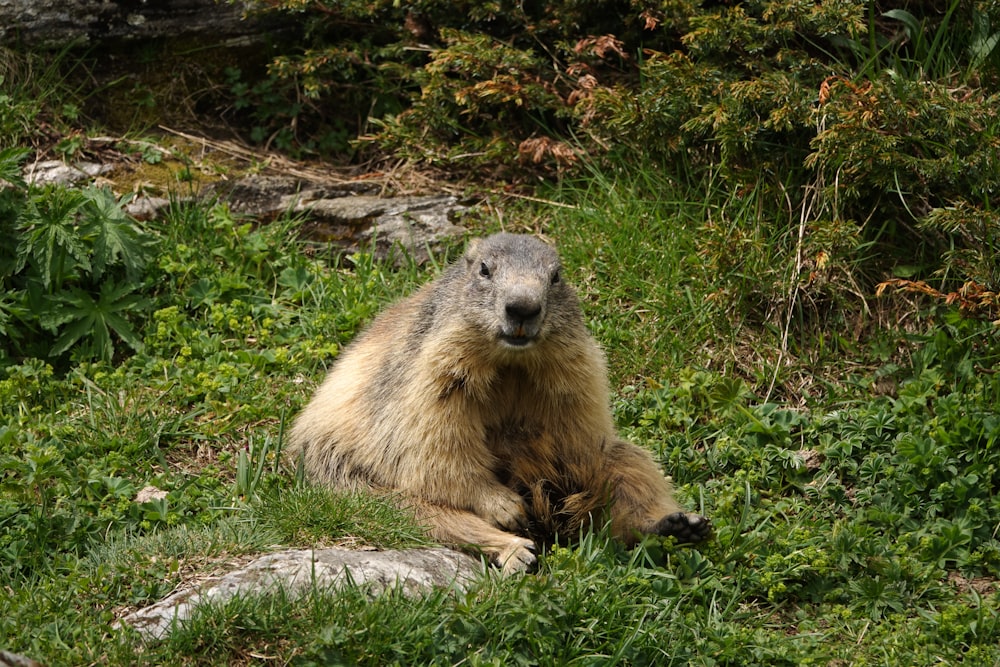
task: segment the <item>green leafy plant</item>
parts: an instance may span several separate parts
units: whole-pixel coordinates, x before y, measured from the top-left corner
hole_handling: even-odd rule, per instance
[[[952,0],[942,10],[927,12],[925,8],[893,7],[882,12],[879,18],[887,21],[876,20],[877,4],[870,3],[867,33],[842,41],[858,60],[858,68],[870,78],[875,78],[882,70],[890,70],[893,75],[918,80],[942,80],[958,75],[964,84],[982,72],[996,74],[996,50],[1000,33],[990,29],[996,17],[991,15],[991,6],[979,7],[956,0]],[[898,27],[894,32],[880,32],[879,27]]]
[[[126,319],[129,314],[145,308],[149,300],[133,293],[135,285],[117,284],[107,281],[102,283],[95,301],[91,293],[78,288],[62,291],[51,298],[52,307],[39,318],[41,325],[48,330],[59,333],[51,348],[50,355],[59,356],[76,346],[83,340],[87,343],[79,349],[84,357],[95,358],[110,362],[115,354],[112,332],[135,351],[143,348],[141,339]]]
[[[9,337],[9,343],[0,347],[0,353],[12,357],[36,355],[56,358],[75,348],[82,357],[112,360],[115,336],[135,350],[143,344],[129,321],[148,306],[150,300],[134,292],[143,289],[144,272],[150,260],[155,238],[122,210],[129,197],[117,198],[106,188],[88,187],[84,191],[52,186],[41,188],[30,187],[20,178],[18,169],[27,152],[7,150],[0,157],[0,176],[12,186],[4,190],[1,204],[10,214],[10,222],[5,221],[8,243],[0,253],[0,282],[8,292],[0,303],[0,325]],[[47,332],[55,338],[47,339],[41,332]]]
[[[42,191],[38,197],[26,199],[24,208],[18,217],[16,229],[17,235],[16,262],[13,268],[13,274],[24,273],[30,261],[32,272],[36,275],[42,289],[50,294],[75,278],[78,269],[90,271],[90,262],[88,248],[78,232],[77,214],[84,201],[83,192],[62,188],[51,188]]]

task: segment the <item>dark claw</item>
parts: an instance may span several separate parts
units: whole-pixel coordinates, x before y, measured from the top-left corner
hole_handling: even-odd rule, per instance
[[[655,525],[652,533],[664,536],[674,536],[680,543],[690,543],[701,542],[711,535],[712,527],[710,519],[693,513],[676,512],[660,519]]]

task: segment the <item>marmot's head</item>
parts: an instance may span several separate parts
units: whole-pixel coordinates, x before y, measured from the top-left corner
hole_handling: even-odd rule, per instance
[[[470,242],[464,260],[467,309],[463,309],[468,321],[503,348],[513,351],[531,348],[544,339],[563,317],[567,307],[572,308],[576,300],[571,288],[562,281],[560,260],[554,248],[531,236],[502,233]]]

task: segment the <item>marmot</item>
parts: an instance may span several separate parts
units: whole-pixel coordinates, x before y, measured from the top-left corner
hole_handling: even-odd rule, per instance
[[[535,541],[551,539],[555,531],[572,538],[585,522],[610,519],[613,535],[630,544],[642,534],[674,535],[683,541],[700,541],[710,533],[710,522],[703,517],[678,510],[669,483],[648,452],[619,438],[612,422],[605,357],[586,328],[576,293],[562,278],[559,256],[551,246],[531,236],[502,233],[471,242],[462,258],[414,294],[384,311],[338,358],[328,376],[291,427],[288,451],[312,480],[343,490],[368,489],[396,493],[414,508],[434,539],[454,547],[478,549],[508,573],[526,569],[535,564]]]

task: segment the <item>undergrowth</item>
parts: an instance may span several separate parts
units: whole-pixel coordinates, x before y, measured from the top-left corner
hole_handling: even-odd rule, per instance
[[[507,181],[513,188],[536,177],[589,177],[590,164],[603,161],[606,171],[655,169],[675,183],[716,190],[756,211],[749,229],[725,215],[725,205],[706,221],[704,245],[713,244],[722,273],[747,257],[766,267],[771,247],[786,256],[795,245],[796,275],[760,281],[757,295],[723,288],[719,299],[758,298],[765,309],[795,309],[800,282],[809,299],[868,292],[880,282],[910,293],[936,294],[999,319],[997,174],[1000,149],[1000,3],[953,0],[944,3],[844,0],[791,4],[774,0],[731,5],[680,0],[523,3],[509,1],[448,3],[426,0],[413,3],[262,0],[253,5],[261,12],[295,13],[307,28],[304,40],[273,60],[266,80],[290,94],[284,106],[268,97],[276,134],[330,119],[326,109],[369,109],[355,127],[355,147],[376,158],[386,152],[451,172]],[[315,146],[323,138],[308,135],[301,144]]]
[[[360,544],[391,547],[426,543],[419,528],[385,498],[340,497],[304,484],[280,459],[282,435],[337,351],[381,306],[429,278],[442,266],[394,270],[363,254],[337,259],[294,239],[294,217],[257,227],[239,219],[223,204],[174,202],[163,220],[148,225],[160,251],[141,279],[149,314],[135,321],[142,345],[110,362],[72,351],[55,366],[41,358],[10,360],[2,370],[0,442],[0,561],[7,594],[0,602],[0,643],[53,663],[159,664],[229,664],[269,657],[299,664],[558,664],[599,661],[620,664],[923,664],[931,658],[993,665],[1000,636],[1000,544],[996,537],[1000,379],[993,373],[1000,347],[994,325],[930,304],[913,331],[891,330],[801,358],[780,358],[781,334],[748,320],[743,302],[712,299],[726,285],[750,285],[760,258],[722,275],[699,245],[708,215],[738,216],[747,209],[669,195],[647,171],[644,184],[596,178],[594,187],[553,190],[562,205],[520,209],[522,220],[559,240],[570,278],[580,288],[589,324],[611,357],[616,417],[624,435],[652,450],[672,475],[684,504],[713,518],[715,537],[697,549],[655,537],[628,551],[597,530],[543,555],[539,573],[507,579],[490,576],[463,595],[435,592],[415,599],[392,593],[373,599],[359,591],[257,594],[204,606],[192,621],[164,641],[150,643],[111,625],[122,612],[154,602],[201,571],[219,569],[277,545]],[[813,364],[826,370],[791,402],[792,386],[768,394],[775,368],[793,367],[801,374]],[[740,358],[740,345],[755,334],[768,343],[764,362]],[[889,341],[899,349],[887,354],[871,341]],[[819,327],[798,332],[806,343]]]

